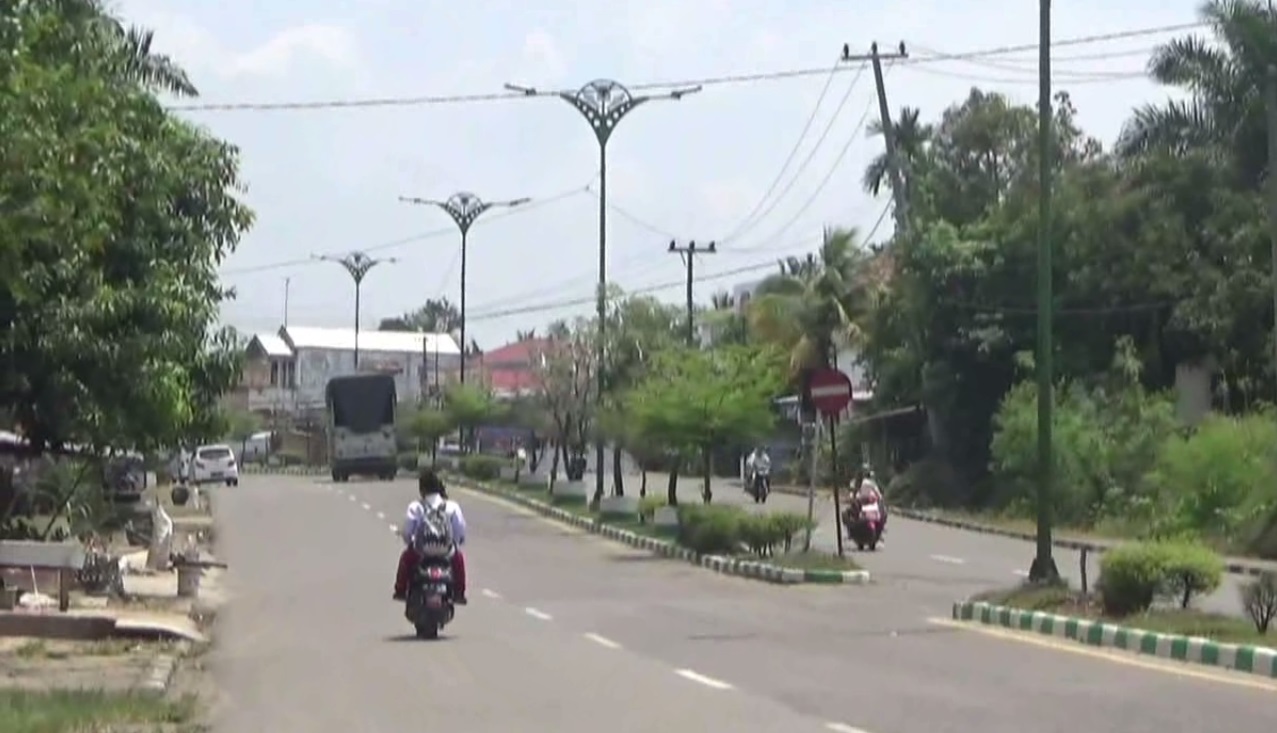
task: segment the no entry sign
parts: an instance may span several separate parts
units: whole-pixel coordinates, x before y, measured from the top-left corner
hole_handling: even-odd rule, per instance
[[[827,368],[814,370],[810,373],[807,387],[811,403],[815,408],[827,417],[835,417],[845,410],[852,400],[852,385],[848,376],[839,370]]]

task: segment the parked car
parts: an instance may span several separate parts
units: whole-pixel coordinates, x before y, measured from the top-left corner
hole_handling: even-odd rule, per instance
[[[222,444],[201,446],[196,449],[192,463],[192,481],[197,485],[208,483],[224,483],[228,486],[238,486],[239,467],[232,449],[228,445]]]

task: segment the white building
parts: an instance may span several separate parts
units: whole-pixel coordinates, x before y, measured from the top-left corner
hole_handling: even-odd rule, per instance
[[[254,334],[247,347],[247,360],[242,387],[246,392],[247,408],[251,411],[297,413],[323,407],[325,388],[330,378],[362,372],[378,372],[394,374],[399,400],[415,402],[433,386],[444,382],[460,367],[460,349],[451,335],[409,332],[361,330],[358,335],[359,357],[357,370],[355,364],[355,333],[353,329],[344,329],[287,326],[274,333]]]

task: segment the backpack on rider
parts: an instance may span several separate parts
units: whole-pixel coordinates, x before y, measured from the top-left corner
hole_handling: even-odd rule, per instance
[[[413,549],[420,557],[447,557],[453,552],[454,546],[451,524],[445,510],[445,504],[441,502],[436,506],[425,505],[421,522],[413,538]]]

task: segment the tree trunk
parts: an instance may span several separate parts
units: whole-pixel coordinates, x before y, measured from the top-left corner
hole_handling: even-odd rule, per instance
[[[624,496],[624,481],[622,471],[622,449],[619,444],[615,444],[612,449],[613,483],[614,496]]]
[[[549,484],[552,488],[556,481],[559,468],[561,461],[561,457],[563,448],[561,443],[555,443],[553,450],[553,456],[549,480]]]
[[[646,498],[647,488],[647,483],[648,475],[646,470],[641,470],[640,499]]]
[[[712,453],[709,446],[705,446],[702,451],[703,489],[702,496],[704,504],[711,504],[713,495],[711,487],[712,477]]]
[[[674,507],[678,506],[677,489],[679,473],[682,461],[681,457],[676,457],[671,466],[671,470],[669,474],[667,490],[667,505]]]
[[[437,457],[438,439],[431,442],[430,453],[431,467],[434,468],[437,466]]]

